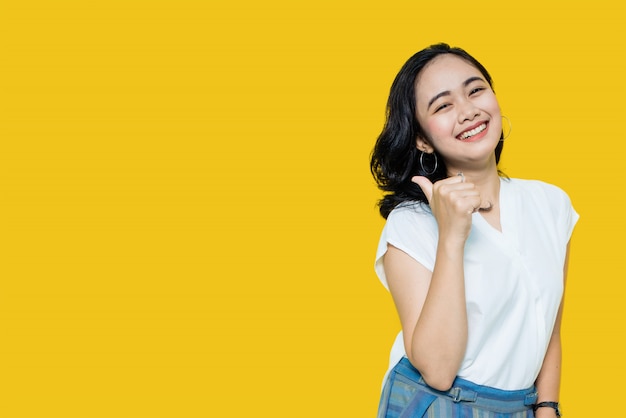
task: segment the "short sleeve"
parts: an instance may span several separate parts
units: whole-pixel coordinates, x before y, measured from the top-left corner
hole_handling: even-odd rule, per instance
[[[578,214],[573,207],[570,199],[566,192],[557,186],[539,181],[530,181],[526,183],[530,186],[528,196],[534,200],[535,205],[539,208],[543,208],[542,216],[545,216],[544,220],[546,229],[551,231],[550,235],[559,254],[564,258],[566,254],[567,245],[572,235],[575,226],[579,218]]]
[[[431,271],[434,267],[438,234],[437,224],[428,207],[420,204],[414,204],[396,208],[391,212],[383,229],[376,253],[375,268],[378,277],[387,290],[388,285],[384,269],[383,258],[390,244],[404,252]]]
[[[565,244],[570,240],[574,228],[579,218],[579,214],[575,210],[568,195],[563,191],[559,188],[560,194],[560,205],[559,228],[560,235],[563,237]]]
[[[573,230],[579,218],[578,214],[575,210],[567,193],[560,188],[554,185],[543,183],[545,192],[548,198],[549,204],[552,209],[557,234],[560,241],[559,244],[565,246],[569,241],[573,232]]]

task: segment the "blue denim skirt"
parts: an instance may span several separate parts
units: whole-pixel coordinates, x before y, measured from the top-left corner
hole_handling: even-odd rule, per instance
[[[533,418],[532,404],[536,403],[537,395],[535,386],[524,390],[509,391],[478,385],[466,380],[456,378],[450,390],[446,391],[439,391],[428,386],[418,371],[410,363],[405,356],[390,372],[384,386],[379,405],[378,418],[521,418]]]

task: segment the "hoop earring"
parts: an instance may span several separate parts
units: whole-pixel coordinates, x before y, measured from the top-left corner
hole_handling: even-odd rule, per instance
[[[503,128],[502,134],[502,138],[499,140],[502,142],[509,137],[512,131],[512,126],[511,122],[507,116],[501,115],[501,118],[505,119],[507,122],[509,126],[509,130],[507,134],[508,135],[504,135],[504,130]]]
[[[428,154],[434,156],[434,167],[431,171],[427,171],[424,167],[423,160],[423,156],[428,153],[422,151],[419,161],[420,167],[425,174],[427,175],[431,175],[435,173],[438,167],[438,161],[436,153],[434,151],[432,154]]]

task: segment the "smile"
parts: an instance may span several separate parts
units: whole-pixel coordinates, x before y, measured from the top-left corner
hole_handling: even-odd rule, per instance
[[[483,131],[487,128],[487,123],[485,122],[470,130],[464,132],[460,134],[457,138],[461,140],[466,140],[478,134]]]

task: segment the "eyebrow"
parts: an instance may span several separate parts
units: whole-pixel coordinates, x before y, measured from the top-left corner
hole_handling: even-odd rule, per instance
[[[444,96],[451,95],[450,91],[446,90],[439,93],[432,97],[428,104],[427,110],[428,109],[429,109],[434,102],[438,99]],[[469,78],[462,83],[463,87],[466,87],[470,84],[475,81],[484,81],[482,77],[474,76]]]

